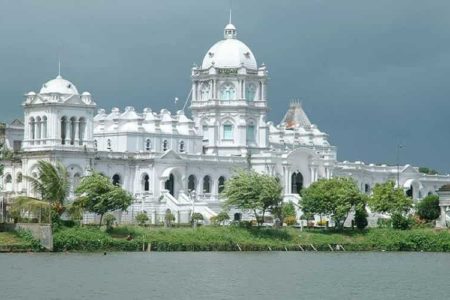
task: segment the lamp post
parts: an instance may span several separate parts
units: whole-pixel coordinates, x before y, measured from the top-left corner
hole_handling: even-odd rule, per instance
[[[397,186],[399,189],[400,185],[400,149],[401,149],[404,147],[400,144],[398,144],[397,147]]]
[[[195,227],[195,223],[193,219],[194,214],[195,210],[195,200],[196,194],[195,190],[189,190],[188,192],[190,200],[191,200],[192,204],[191,223],[192,222],[194,227]]]

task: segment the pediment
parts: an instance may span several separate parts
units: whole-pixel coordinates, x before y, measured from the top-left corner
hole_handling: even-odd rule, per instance
[[[181,160],[181,158],[175,151],[171,149],[172,150],[169,150],[163,154],[160,158],[163,159],[172,159]]]

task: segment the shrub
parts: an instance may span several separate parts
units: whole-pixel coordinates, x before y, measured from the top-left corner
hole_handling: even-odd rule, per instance
[[[166,226],[170,227],[171,226],[173,221],[175,221],[175,216],[169,211],[171,210],[167,210],[164,217],[165,225]]]
[[[368,215],[364,207],[360,209],[356,209],[354,219],[355,223],[357,228],[361,230],[367,227],[368,223],[367,216],[368,218]]]
[[[392,226],[394,229],[398,229],[405,230],[410,229],[412,226],[412,220],[409,218],[402,215],[398,213],[396,213],[391,216],[392,221]]]
[[[296,224],[297,222],[296,217],[294,216],[289,216],[285,217],[284,222],[287,224],[285,225],[291,226]]]
[[[142,212],[142,213],[137,214],[135,218],[139,226],[144,226],[147,221],[149,221],[149,216],[148,218],[147,214]]]
[[[113,227],[114,221],[115,223],[116,217],[114,215],[110,214],[106,214],[104,217],[104,222],[106,225],[106,229],[107,231],[111,231]]]
[[[429,195],[420,201],[417,206],[417,213],[421,219],[425,220],[430,221],[437,219],[440,215],[439,198],[437,195]]]

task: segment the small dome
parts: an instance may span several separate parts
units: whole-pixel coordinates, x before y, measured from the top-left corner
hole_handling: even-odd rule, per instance
[[[43,85],[40,91],[40,94],[50,94],[54,93],[68,95],[78,95],[78,91],[75,85],[74,84],[58,75],[56,78],[45,83]]]
[[[204,57],[202,64],[202,69],[207,69],[213,66],[217,68],[239,68],[242,66],[246,68],[256,70],[257,68],[257,64],[256,59],[249,47],[235,37],[237,36],[235,25],[229,23],[224,30],[224,39],[213,45],[208,51]]]

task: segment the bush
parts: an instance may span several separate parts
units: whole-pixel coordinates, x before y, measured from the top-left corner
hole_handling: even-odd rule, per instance
[[[417,213],[421,219],[429,221],[435,220],[440,216],[439,197],[436,195],[429,195],[420,201],[417,206]]]
[[[135,218],[138,223],[139,226],[144,226],[147,221],[149,221],[149,218],[146,213],[139,213]]]
[[[364,207],[361,209],[356,209],[354,219],[355,223],[357,228],[361,230],[367,227],[368,225],[368,221],[367,219],[368,215]]]
[[[103,220],[106,225],[106,229],[107,231],[111,231],[113,227],[114,221],[115,223],[116,218],[115,216],[111,214],[108,214],[104,216]]]
[[[409,218],[402,215],[398,213],[396,213],[391,216],[392,221],[392,226],[394,229],[398,229],[403,230],[411,229],[412,225],[412,220]]]
[[[291,226],[296,224],[297,222],[296,217],[294,216],[289,216],[285,217],[284,222],[287,224],[285,225]]]

